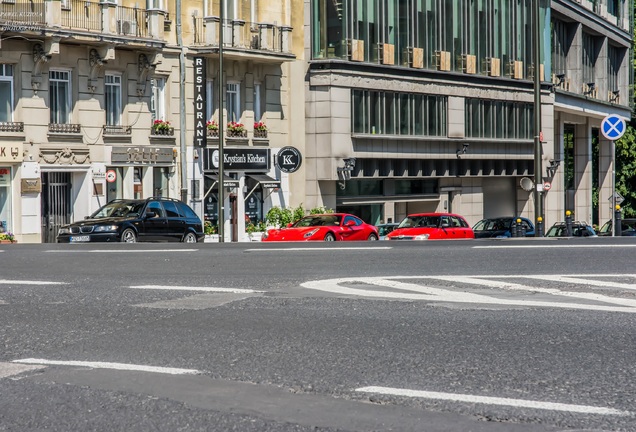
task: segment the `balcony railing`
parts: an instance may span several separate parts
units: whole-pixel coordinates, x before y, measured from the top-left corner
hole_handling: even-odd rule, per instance
[[[138,37],[148,37],[148,13],[146,9],[117,6],[116,16],[117,24],[117,34]]]
[[[77,134],[81,133],[81,124],[71,124],[49,123],[49,131],[50,133],[73,134]]]
[[[23,132],[24,130],[24,123],[22,122],[0,122],[0,132]]]
[[[70,0],[67,7],[62,7],[62,26],[67,28],[87,30],[90,31],[102,31],[101,7],[98,1],[74,0]]]
[[[130,126],[114,125],[104,125],[103,128],[103,134],[106,135],[130,135],[132,130]]]
[[[220,21],[218,17],[204,17],[192,16],[193,22],[194,45],[200,45],[219,46],[219,28],[222,28],[223,34],[223,46],[227,48],[231,48],[278,52],[289,52],[290,48],[289,43],[291,27],[278,25],[269,23],[257,23],[240,20],[225,20],[223,26],[220,25]]]
[[[16,0],[13,2],[0,2],[0,22],[2,26],[6,31],[10,31],[12,25],[18,27],[27,25],[32,25],[41,26],[45,25],[45,9],[44,2],[36,2],[29,0]]]

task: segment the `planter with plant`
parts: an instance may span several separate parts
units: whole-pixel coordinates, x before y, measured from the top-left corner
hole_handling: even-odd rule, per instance
[[[255,122],[254,125],[254,137],[257,138],[267,138],[268,134],[268,129],[264,122],[260,121],[261,122]]]
[[[153,135],[167,135],[171,136],[174,135],[174,128],[171,126],[169,121],[159,120],[155,120],[152,126],[151,131]]]
[[[12,233],[8,232],[2,232],[4,233],[0,233],[0,243],[17,243],[17,241]]]
[[[232,121],[227,124],[227,136],[230,137],[235,137],[246,138],[247,136],[247,131],[244,125],[241,123],[236,122]]]
[[[219,135],[219,128],[218,124],[216,120],[211,120],[206,123],[207,132],[207,136],[210,137],[218,137]]]

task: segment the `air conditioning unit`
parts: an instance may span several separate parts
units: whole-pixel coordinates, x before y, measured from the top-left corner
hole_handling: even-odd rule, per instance
[[[364,61],[364,40],[350,39],[348,41],[348,51],[349,57],[351,61]]]
[[[137,34],[137,22],[135,21],[123,20],[118,20],[117,23],[118,29],[118,33],[123,35],[127,35],[136,36]]]
[[[446,51],[435,51],[434,58],[435,65],[437,70],[444,71],[450,71],[451,65],[450,56],[450,52]]]
[[[424,66],[424,52],[423,48],[409,47],[407,48],[408,56],[408,62],[410,67],[422,69]]]
[[[476,74],[476,56],[469,54],[462,54],[458,59],[459,62],[464,73],[471,74]]]
[[[506,66],[506,75],[510,76],[511,78],[518,79],[522,79],[523,77],[523,62],[521,61],[516,61],[512,60],[514,61],[509,61],[507,65]]]
[[[484,63],[484,70],[487,75],[493,77],[499,77],[501,74],[501,61],[499,58],[491,57],[486,57]]]

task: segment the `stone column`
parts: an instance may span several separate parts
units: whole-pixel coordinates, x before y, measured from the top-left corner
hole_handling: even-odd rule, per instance
[[[599,136],[599,164],[598,168],[599,196],[599,227],[606,221],[612,218],[612,210],[610,198],[613,192],[612,189],[612,173],[613,169],[612,162],[612,154],[614,147],[612,141],[605,139],[601,133]]]
[[[44,4],[45,8],[45,22],[47,27],[60,28],[61,26],[61,0],[45,0]]]
[[[164,38],[164,33],[165,11],[158,9],[154,8],[152,9],[148,9],[148,36],[154,39],[163,40]]]
[[[286,53],[291,53],[292,35],[291,33],[293,28],[289,26],[282,26],[278,29],[280,30],[281,44],[281,52]]]
[[[205,45],[218,46],[219,44],[219,37],[220,21],[220,17],[214,16],[203,17],[206,26],[205,41]]]
[[[592,224],[592,141],[591,126],[588,121],[584,124],[577,125],[575,129],[574,158],[574,186],[575,190],[574,207],[574,220],[585,221]]]

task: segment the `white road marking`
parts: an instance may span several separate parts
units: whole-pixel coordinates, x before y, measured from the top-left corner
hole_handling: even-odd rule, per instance
[[[603,244],[602,245],[596,244],[565,244],[557,245],[551,242],[539,245],[501,245],[479,246],[473,246],[470,248],[477,249],[502,249],[547,248],[552,248],[550,249],[559,248],[576,249],[587,248],[592,248],[596,249],[601,248],[636,248],[636,244],[617,244],[613,245]]]
[[[473,277],[424,276],[393,276],[389,277],[363,277],[330,279],[304,282],[300,285],[305,288],[347,295],[371,298],[384,298],[459,303],[485,304],[530,307],[540,307],[629,313],[636,313],[636,302],[632,300],[622,299],[591,293],[567,292],[554,289],[537,288],[517,284],[486,280]],[[557,296],[563,296],[621,305],[616,306],[525,300],[518,300],[502,299],[484,295],[401,282],[394,279],[431,279],[448,280],[490,287],[540,292]],[[398,291],[367,290],[342,286],[348,283],[364,283],[393,289]]]
[[[578,277],[560,275],[556,276],[529,275],[523,277],[525,278],[541,280],[554,281],[564,283],[595,286],[602,287],[617,288],[629,290],[636,290],[636,284],[631,284],[609,281],[604,281],[585,279]],[[591,277],[597,277],[596,275]]]
[[[11,363],[0,362],[0,378],[5,378],[13,376],[18,375],[24,372],[41,369],[43,368],[43,366],[31,365],[22,365]]]
[[[43,281],[21,280],[6,280],[0,279],[0,284],[24,285],[61,285],[66,284],[63,282]]]
[[[173,249],[139,250],[117,249],[103,249],[99,250],[48,250],[44,252],[51,253],[146,253],[169,252],[197,252],[199,249]]]
[[[224,293],[246,294],[253,293],[262,293],[265,291],[259,291],[248,289],[227,288],[209,287],[180,286],[148,285],[138,285],[134,286],[129,286],[129,288],[134,289],[164,290],[187,291],[213,292]]]
[[[393,247],[348,247],[326,248],[302,248],[298,247],[296,248],[264,248],[250,249],[246,249],[247,252],[272,251],[325,251],[330,252],[339,251],[362,250],[367,250],[371,251],[376,250],[389,250]]]
[[[498,405],[546,410],[573,412],[587,414],[613,415],[622,416],[629,416],[634,414],[628,411],[624,411],[611,408],[569,404],[545,402],[528,400],[480,396],[465,394],[458,394],[411,390],[385,387],[371,386],[356,389],[357,392],[383,394],[397,396],[442,400],[457,402],[476,403],[492,405]]]
[[[172,368],[140,365],[120,363],[102,362],[76,361],[64,361],[41,359],[28,358],[11,361],[15,363],[25,364],[44,365],[76,366],[97,369],[109,369],[131,371],[151,372],[175,375],[194,374],[200,374],[201,372],[197,370],[191,369]]]

